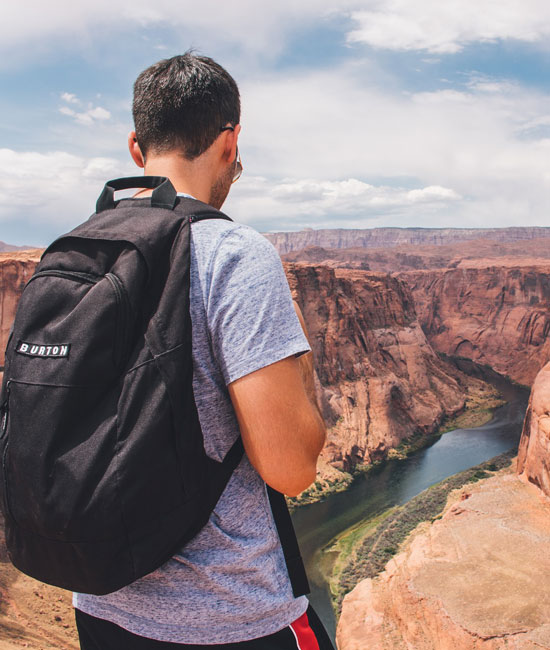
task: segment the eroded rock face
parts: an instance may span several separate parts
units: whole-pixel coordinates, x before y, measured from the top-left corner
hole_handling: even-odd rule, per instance
[[[467,357],[479,363],[484,364],[524,385],[531,385],[539,370],[550,358],[550,264],[517,266],[513,260],[498,260],[493,267],[481,262],[453,269],[404,272],[398,275],[411,289],[420,323],[434,349],[449,355]]]
[[[3,368],[5,351],[11,326],[15,316],[16,307],[24,287],[34,271],[35,267],[39,260],[42,251],[36,250],[26,252],[8,253],[0,254],[0,373]]]
[[[518,472],[521,478],[534,484],[550,498],[550,364],[547,364],[539,373],[534,382],[524,424],[518,452]]]
[[[422,525],[413,536],[406,549],[390,561],[382,574],[373,580],[364,580],[345,598],[337,634],[339,650],[413,648],[417,650],[531,650],[550,647],[550,553],[550,504],[534,486],[525,484],[513,474],[491,478],[476,485],[463,488],[459,496],[455,496],[442,519],[430,525]]]
[[[303,264],[285,264],[286,271],[292,293],[301,307],[309,331],[315,358],[318,390],[323,413],[329,429],[329,438],[322,456],[338,469],[348,470],[357,464],[370,462],[384,456],[387,451],[415,432],[432,433],[444,416],[454,413],[464,406],[467,382],[471,380],[440,360],[428,342],[418,322],[410,293],[404,283],[391,275]]]

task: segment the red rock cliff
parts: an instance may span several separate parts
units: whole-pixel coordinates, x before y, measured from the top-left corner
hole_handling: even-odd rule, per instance
[[[42,251],[38,250],[32,250],[27,252],[9,253],[0,254],[0,372],[3,367],[5,350],[10,330],[15,314],[17,303],[25,285],[30,278],[39,259]]]
[[[285,264],[291,289],[302,310],[309,331],[315,357],[318,388],[323,413],[330,430],[324,457],[339,469],[349,469],[357,463],[366,463],[381,457],[404,438],[418,431],[425,433],[433,431],[444,416],[455,412],[464,406],[468,378],[454,371],[435,354],[418,323],[411,295],[405,284],[397,278],[384,274],[303,264]]]
[[[524,424],[518,452],[518,458],[517,471],[522,479],[535,485],[548,497],[550,497],[550,364],[547,364],[538,374],[533,385],[528,408]]]
[[[464,356],[491,367],[498,372],[526,385],[531,385],[537,373],[550,358],[550,265],[518,265],[515,261],[495,260],[491,267],[485,261],[451,269],[403,272],[398,275],[410,288],[421,325],[434,349],[449,355]]]

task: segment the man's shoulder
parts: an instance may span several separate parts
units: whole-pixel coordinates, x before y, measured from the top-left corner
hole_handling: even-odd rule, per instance
[[[253,228],[244,224],[223,219],[208,219],[193,223],[191,230],[193,246],[198,254],[204,256],[228,257],[254,255],[263,255],[272,258],[278,258],[278,254],[269,240]]]

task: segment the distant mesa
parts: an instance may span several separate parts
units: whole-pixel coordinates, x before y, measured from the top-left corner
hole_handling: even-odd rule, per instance
[[[416,227],[406,228],[389,227],[385,228],[357,229],[306,229],[296,232],[265,233],[264,235],[276,248],[281,255],[313,246],[328,248],[372,248],[405,245],[427,245],[438,246],[482,238],[502,242],[508,242],[545,237],[550,237],[550,227],[469,228],[424,228]]]
[[[31,249],[36,247],[22,245],[24,246],[18,246],[9,244],[2,241],[0,241],[0,253],[4,252],[8,252]]]

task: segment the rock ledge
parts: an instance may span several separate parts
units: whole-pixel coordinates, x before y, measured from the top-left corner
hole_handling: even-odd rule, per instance
[[[429,525],[421,525],[410,539],[406,549],[389,562],[384,572],[375,579],[362,581],[345,599],[337,635],[340,650],[388,649],[443,650],[475,650],[479,649],[538,650],[550,647],[550,506],[550,500],[539,490],[508,473],[463,488],[452,498],[441,520]]]

